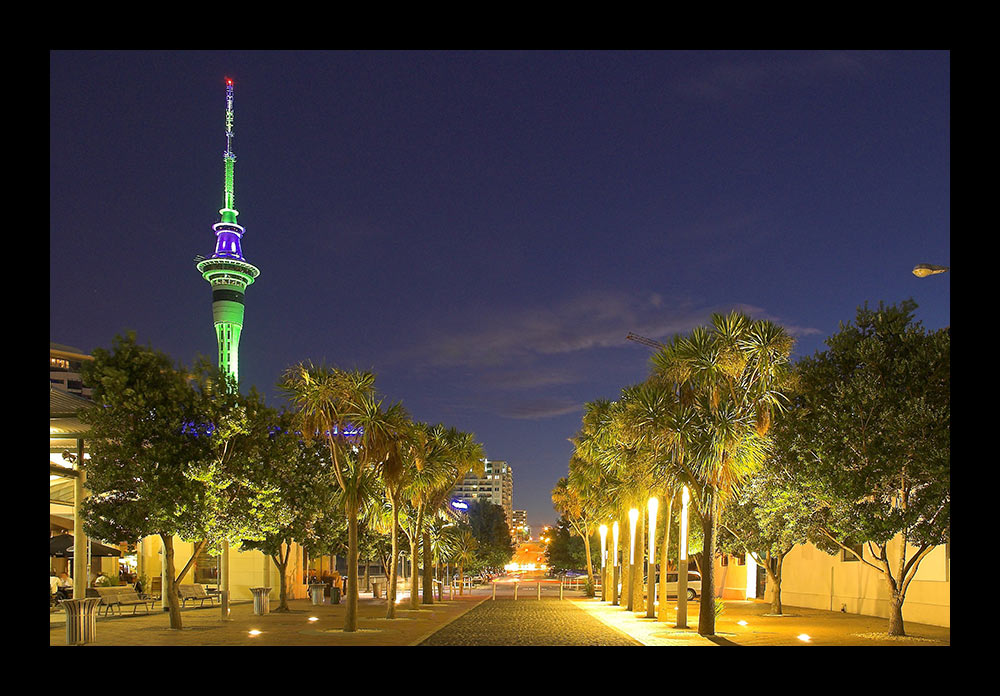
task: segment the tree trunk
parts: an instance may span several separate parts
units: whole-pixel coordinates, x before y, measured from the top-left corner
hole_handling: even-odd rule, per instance
[[[701,635],[715,635],[715,614],[714,561],[717,541],[716,508],[716,494],[710,491],[705,511],[702,517],[703,522],[704,542],[702,557],[704,563],[699,564],[702,580],[702,591],[700,601],[698,632]]]
[[[658,593],[659,597],[659,610],[657,620],[665,623],[668,619],[667,614],[668,601],[666,587],[666,575],[668,568],[668,555],[670,536],[673,497],[669,495],[669,492],[665,492],[664,497],[667,503],[664,530],[660,555],[660,580]]]
[[[433,577],[434,569],[432,566],[432,560],[430,544],[430,534],[425,525],[421,532],[421,540],[424,568],[422,602],[424,604],[433,604]]]
[[[459,586],[460,584],[459,593],[461,597],[464,593],[464,563],[460,563],[459,568]]]
[[[389,575],[388,581],[387,604],[386,619],[395,619],[395,602],[397,591],[397,578],[396,567],[398,555],[398,507],[393,499],[392,504],[391,554],[390,564],[391,570],[387,571]]]
[[[589,586],[593,586],[594,582],[593,570],[591,557],[590,540],[589,534],[587,529],[585,526],[585,531],[583,536],[584,540],[586,558],[587,564],[586,566]]]
[[[290,542],[287,547],[289,551],[283,556],[281,550],[282,543],[279,547],[277,555],[272,555],[271,558],[279,572],[279,606],[273,611],[278,612],[286,612],[290,611],[288,606],[287,589],[287,581],[286,577],[288,558],[290,554]]]
[[[646,524],[645,515],[640,514],[637,527],[637,533],[635,543],[635,558],[632,593],[634,598],[633,607],[634,611],[640,612],[645,610],[644,597],[645,585],[642,581],[642,573],[645,556],[645,550],[648,544],[644,541]]]
[[[348,512],[348,546],[347,563],[348,583],[344,632],[357,632],[358,620],[357,614],[358,608],[358,510],[352,507]]]
[[[410,583],[410,599],[409,603],[411,609],[419,609],[419,576],[420,576],[418,563],[419,543],[419,537],[414,534],[414,538],[410,540],[410,548],[411,570],[409,579]]]
[[[769,553],[765,567],[767,574],[772,586],[771,595],[771,613],[777,615],[782,615],[781,588],[781,570],[784,553],[772,558]]]
[[[902,608],[905,596],[895,593],[890,597],[889,608],[889,624],[888,635],[893,636],[905,636]]]
[[[177,591],[177,585],[175,579],[175,573],[173,535],[160,533],[163,544],[166,586],[162,590],[165,594],[169,613],[170,629],[182,629],[182,622],[180,610],[180,602]]]

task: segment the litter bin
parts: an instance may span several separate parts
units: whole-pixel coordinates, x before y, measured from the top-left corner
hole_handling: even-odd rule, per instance
[[[377,581],[373,581],[371,584],[373,598],[376,599],[380,598],[380,585]]]
[[[310,584],[309,589],[313,605],[318,605],[323,604],[325,589],[328,586],[324,583],[318,583],[316,584]]]
[[[249,588],[253,595],[254,615],[265,615],[269,613],[269,594],[272,588],[268,587],[253,587]]]
[[[96,629],[97,607],[101,601],[100,597],[88,597],[81,599],[65,599],[61,604],[66,613],[66,645],[82,645],[96,640]]]
[[[341,596],[341,588],[338,586],[333,586],[330,591],[331,593],[330,598],[331,604],[339,604]]]

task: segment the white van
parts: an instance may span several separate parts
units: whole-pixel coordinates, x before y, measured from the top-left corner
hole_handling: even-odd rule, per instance
[[[687,594],[688,599],[693,599],[701,595],[702,591],[701,578],[699,571],[688,571]],[[671,571],[666,573],[665,577],[667,597],[676,597],[678,592],[679,576],[678,571]],[[659,573],[656,581],[659,582]],[[660,589],[657,586],[657,595]]]

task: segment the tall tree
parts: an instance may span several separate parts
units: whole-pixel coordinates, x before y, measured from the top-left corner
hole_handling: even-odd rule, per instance
[[[809,541],[816,503],[808,488],[795,478],[785,459],[773,455],[766,458],[762,467],[757,470],[723,511],[720,523],[719,543],[721,551],[738,554],[748,554],[757,564],[765,569],[771,601],[771,614],[782,615],[781,589],[783,564],[786,557],[795,546]],[[781,428],[783,419],[778,419],[775,426],[775,436]]]
[[[696,327],[689,336],[677,336],[652,358],[652,378],[677,386],[681,405],[686,407],[683,458],[679,462],[693,488],[696,509],[701,519],[705,545],[702,572],[703,597],[700,603],[698,631],[703,635],[715,635],[714,570],[719,515],[736,487],[760,466],[768,448],[768,432],[773,415],[785,405],[784,391],[791,383],[789,357],[793,341],[782,328],[766,320],[754,320],[736,311],[728,315],[712,315],[710,327]]]
[[[243,539],[240,546],[259,550],[271,559],[279,573],[279,602],[275,612],[288,611],[288,568],[293,542],[298,542],[305,549],[322,547],[321,535],[329,533],[328,513],[334,504],[336,486],[329,459],[329,453],[324,444],[315,440],[309,443],[303,442],[292,429],[290,415],[283,412],[269,433],[270,448],[261,459],[267,481],[276,491],[278,502],[268,508],[274,530],[259,539]]]
[[[460,524],[452,537],[452,553],[451,558],[459,565],[459,594],[464,595],[464,569],[476,561],[479,544],[476,536],[469,524]]]
[[[801,384],[792,409],[778,433],[779,453],[790,458],[797,480],[817,495],[815,530],[817,544],[852,555],[881,574],[889,589],[889,635],[905,635],[902,610],[907,591],[924,556],[950,538],[950,329],[928,331],[913,317],[917,304],[908,299],[897,306],[858,307],[855,323],[845,325],[825,342],[829,348],[797,363]]]
[[[201,365],[197,371],[176,368],[167,355],[136,343],[134,334],[115,337],[111,351],[101,348],[94,350],[94,361],[84,366],[84,378],[93,389],[95,406],[81,411],[80,418],[91,425],[91,458],[87,465],[87,484],[92,494],[81,508],[87,532],[97,538],[133,542],[150,535],[159,535],[163,544],[167,603],[171,628],[182,628],[176,585],[192,565],[190,561],[178,575],[175,566],[174,537],[197,542],[196,551],[223,538],[259,537],[269,528],[263,509],[274,503],[273,491],[264,483],[258,461],[262,437],[266,439],[267,412],[255,391],[244,397],[224,377]]]
[[[329,448],[334,474],[343,495],[343,503],[348,522],[348,584],[344,631],[351,632],[357,631],[358,583],[358,517],[362,502],[366,476],[388,459],[398,456],[400,438],[409,419],[401,405],[395,403],[385,409],[374,388],[375,374],[363,371],[348,371],[300,362],[286,371],[279,385],[288,396],[297,412],[297,423],[305,439],[318,438],[323,440]]]

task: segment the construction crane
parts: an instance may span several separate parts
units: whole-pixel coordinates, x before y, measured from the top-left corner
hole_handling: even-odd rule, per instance
[[[665,344],[659,342],[652,339],[629,332],[625,339],[640,343],[656,350],[662,349],[666,347]]]

